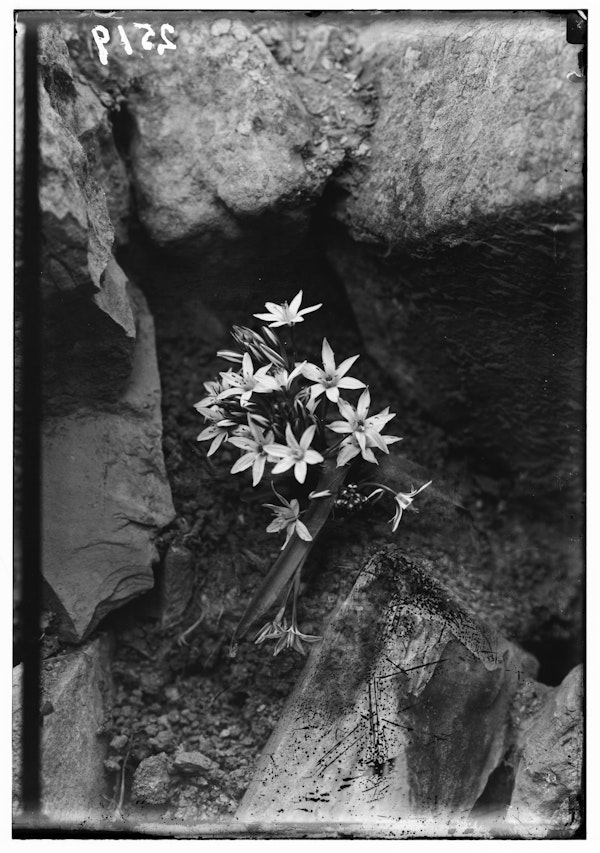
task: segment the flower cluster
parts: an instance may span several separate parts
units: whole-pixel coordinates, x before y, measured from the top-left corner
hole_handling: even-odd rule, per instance
[[[327,488],[329,482],[344,483],[334,471],[346,468],[357,458],[377,466],[376,452],[388,454],[390,445],[401,440],[398,436],[384,434],[383,430],[395,416],[388,407],[371,414],[371,394],[364,382],[350,374],[359,356],[355,355],[338,361],[327,338],[322,339],[321,364],[296,360],[293,344],[294,327],[303,322],[306,315],[320,308],[321,304],[301,308],[303,295],[301,290],[288,304],[265,303],[266,312],[253,315],[264,323],[259,332],[246,327],[234,326],[231,334],[237,347],[219,351],[218,355],[231,365],[215,379],[204,383],[205,396],[194,405],[207,422],[197,440],[211,442],[206,455],[211,456],[226,444],[242,452],[231,468],[232,475],[251,470],[253,487],[269,478],[280,505],[265,504],[274,514],[266,532],[286,534],[282,549],[284,555],[291,541],[301,540],[308,550],[324,521],[310,529],[311,505],[322,499],[343,507],[344,499]],[[312,642],[316,639],[297,630],[295,615],[299,570],[292,577],[294,584],[294,616],[289,629],[283,615],[263,628],[257,640],[277,639],[276,652],[288,647],[302,651],[302,641]],[[391,525],[396,529],[404,510],[427,484],[409,494],[397,493],[387,487],[378,485],[367,497],[356,491],[352,506],[379,499],[385,491],[391,492],[398,506]],[[291,473],[299,495],[288,500],[274,489],[273,478]],[[323,475],[327,468],[330,472],[328,480],[307,495],[301,487],[313,476]],[[276,330],[288,328],[292,345]],[[302,498],[307,505],[301,509]]]

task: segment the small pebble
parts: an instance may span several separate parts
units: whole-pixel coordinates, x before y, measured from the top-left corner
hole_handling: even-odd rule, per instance
[[[179,691],[176,686],[166,686],[164,692],[166,700],[174,703],[180,700],[181,696]]]
[[[217,37],[224,35],[228,33],[231,27],[231,20],[226,18],[222,18],[215,21],[211,26],[210,30],[212,36]]]
[[[248,36],[248,32],[245,26],[241,22],[236,20],[232,24],[231,28],[231,32],[235,39],[241,42],[247,40]]]
[[[124,749],[127,744],[129,739],[126,735],[117,735],[111,740],[110,744],[110,748],[114,751],[119,752]]]

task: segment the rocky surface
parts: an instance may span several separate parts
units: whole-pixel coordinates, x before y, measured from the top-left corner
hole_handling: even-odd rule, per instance
[[[44,558],[43,571],[49,597],[49,605],[57,617],[63,639],[77,643],[88,635],[107,613],[153,586],[152,565],[157,559],[153,540],[157,531],[173,519],[171,495],[164,468],[161,446],[160,384],[156,361],[153,323],[143,296],[132,292],[137,314],[137,342],[131,378],[124,394],[112,408],[81,409],[75,414],[45,419],[43,433],[44,484],[43,501]]]
[[[569,673],[558,687],[548,693],[536,710],[521,726],[514,758],[515,772],[513,793],[506,820],[518,837],[559,838],[569,837],[582,823],[583,744],[583,668],[579,665]]]
[[[44,395],[48,406],[55,410],[76,407],[81,398],[115,400],[122,390],[130,372],[135,338],[133,314],[127,295],[125,277],[112,256],[114,232],[107,208],[105,193],[94,177],[88,157],[80,139],[103,136],[98,129],[104,119],[89,112],[94,94],[83,82],[75,83],[65,43],[56,27],[46,26],[40,29],[40,153],[41,157],[40,188],[43,246],[42,290],[44,299]]]
[[[342,237],[333,242],[327,254],[348,289],[367,350],[392,375],[407,405],[419,405],[448,432],[485,476],[506,477],[511,483],[511,495],[536,501],[561,492],[561,502],[549,501],[549,513],[578,512],[582,465],[583,348],[580,344],[584,313],[582,285],[584,265],[581,232],[560,226],[535,227],[517,219],[509,225],[514,243],[492,233],[486,245],[467,245],[438,253],[435,258],[418,260],[405,256],[395,261],[378,258]]]
[[[582,441],[584,269],[582,187],[584,90],[566,77],[577,65],[577,47],[566,43],[563,20],[546,14],[464,14],[435,16],[418,14],[392,17],[359,29],[364,82],[374,85],[379,113],[370,134],[371,156],[367,164],[353,166],[337,180],[347,193],[338,197],[331,210],[353,239],[338,234],[328,245],[328,257],[348,289],[368,351],[392,373],[408,403],[419,403],[438,423],[461,438],[466,452],[478,457],[483,474],[506,474],[512,478],[514,492],[534,499],[561,490],[575,513],[581,487]]]
[[[211,264],[231,261],[223,241],[237,243],[240,254],[256,259],[271,251],[282,254],[298,243],[307,229],[311,212],[333,171],[341,166],[350,150],[360,159],[369,150],[364,141],[373,118],[368,96],[361,98],[357,81],[356,34],[349,26],[319,26],[307,21],[258,24],[255,17],[242,13],[225,17],[208,13],[202,16],[178,17],[172,38],[177,50],[138,50],[139,35],[128,22],[123,25],[137,48],[128,57],[113,35],[106,66],[101,65],[88,28],[69,28],[69,48],[77,64],[104,97],[118,105],[117,125],[122,129],[139,218],[153,243],[176,252],[179,258],[201,259]],[[157,33],[161,25],[150,16]]]
[[[353,824],[386,825],[392,834],[415,837],[470,833],[469,816],[491,773],[505,754],[509,741],[509,711],[520,682],[534,676],[538,666],[532,657],[485,627],[445,588],[395,548],[376,554],[365,567],[346,602],[328,627],[321,645],[314,652],[257,767],[256,775],[236,816],[242,821],[269,824],[336,821],[350,830]]]
[[[242,323],[268,299],[283,301],[303,287],[307,303],[326,302],[302,337],[307,356],[316,361],[324,333],[341,352],[361,353],[361,373],[379,406],[395,410],[403,448],[377,474],[407,489],[433,477],[435,482],[392,537],[385,507],[332,521],[305,568],[300,613],[304,631],[320,634],[336,604],[344,601],[373,548],[391,542],[402,547],[402,573],[417,566],[453,613],[471,613],[475,636],[499,630],[506,653],[526,662],[515,641],[540,656],[540,678],[555,685],[581,657],[581,555],[577,472],[581,358],[575,345],[582,326],[579,172],[581,91],[563,79],[576,63],[574,46],[554,47],[554,24],[546,17],[457,16],[424,26],[420,16],[321,16],[228,13],[176,24],[175,51],[143,51],[131,17],[122,18],[136,55],[126,57],[112,21],[108,66],[100,66],[89,20],[46,32],[42,45],[45,222],[48,235],[46,319],[51,356],[46,367],[53,415],[45,426],[50,478],[45,493],[48,600],[61,640],[80,641],[114,607],[116,699],[105,767],[113,792],[110,814],[144,826],[154,814],[163,826],[228,820],[254,775],[254,764],[299,676],[303,660],[244,642],[235,661],[226,658],[232,628],[279,549],[265,531],[264,495],[229,473],[235,453],[208,461],[195,440],[201,426],[193,405],[218,368],[212,352],[228,343],[224,324]],[[459,830],[480,826],[486,798],[513,815],[518,799],[550,825],[578,825],[577,780],[568,774],[570,732],[577,753],[577,717],[525,668],[527,683],[473,646],[472,636],[434,633],[439,614],[403,601],[400,624],[413,636],[335,645],[327,670],[338,675],[342,653],[380,661],[364,694],[349,685],[346,671],[332,705],[354,707],[362,740],[351,745],[385,803],[384,778],[431,819],[431,801],[465,819]],[[178,516],[157,542],[163,560],[161,594],[121,607],[154,584],[155,532],[174,517],[162,459],[157,370],[148,314],[139,297],[127,301],[125,276],[111,255],[112,235],[107,210],[119,237],[119,263],[147,293],[156,321],[163,399],[165,461]],[[539,772],[548,774],[545,702],[563,710],[553,730],[560,745],[560,773],[540,799]],[[397,666],[409,654],[440,646],[434,667],[404,673],[378,657],[387,644]],[[359,812],[372,810],[354,778],[335,795],[340,812],[359,790]],[[310,793],[307,807],[325,817],[337,808]],[[297,777],[297,763],[282,770],[286,797]],[[374,696],[388,720],[369,727]],[[341,680],[333,678],[322,689],[333,697]],[[395,702],[415,694],[417,711]],[[351,617],[365,627],[369,607]],[[449,828],[436,818],[437,834]]]
[[[365,79],[374,84],[380,109],[370,137],[371,155],[368,165],[349,187],[350,193],[338,210],[355,240],[377,243],[384,249],[415,247],[419,254],[432,251],[436,244],[457,245],[489,231],[489,223],[507,211],[540,207],[539,222],[557,207],[570,207],[569,195],[582,196],[584,87],[572,84],[567,75],[577,68],[577,46],[566,42],[564,20],[544,13],[477,13],[451,15],[422,13],[389,16],[359,29]]]
[[[169,799],[170,785],[169,767],[170,763],[169,757],[163,752],[149,757],[140,762],[135,772],[133,780],[132,796],[135,803],[155,805],[164,803]]]
[[[103,764],[107,751],[107,739],[104,731],[111,712],[112,684],[107,637],[103,636],[73,652],[44,661],[42,670],[41,733],[42,772],[41,776],[42,796],[42,810],[52,823],[81,826],[107,816],[105,807],[106,781]],[[20,768],[20,755],[22,731],[20,696],[22,681],[22,665],[13,669],[13,810],[19,812]]]

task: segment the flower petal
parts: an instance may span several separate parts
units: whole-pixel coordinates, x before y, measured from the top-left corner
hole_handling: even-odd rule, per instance
[[[252,466],[256,458],[256,453],[247,453],[240,457],[234,464],[230,470],[231,473],[234,474],[244,471]]]
[[[297,313],[299,309],[302,300],[303,292],[301,289],[292,300],[289,305],[290,313],[293,315]]]
[[[370,393],[368,386],[363,392],[360,397],[358,401],[357,408],[357,415],[361,418],[366,418],[371,401]]]
[[[253,487],[256,487],[262,478],[264,473],[265,465],[267,460],[264,454],[260,454],[254,459],[253,470]]]
[[[305,308],[299,311],[297,321],[302,321],[303,319],[302,315],[313,312],[317,310],[322,307],[322,303]]]
[[[348,422],[355,420],[356,416],[356,412],[354,408],[346,401],[340,398],[338,402],[338,407],[341,414]]]
[[[307,472],[307,463],[303,460],[302,460],[295,463],[294,468],[294,475],[296,479],[300,484],[304,483],[306,478]]]
[[[350,423],[346,421],[335,421],[327,425],[328,429],[340,434],[347,433],[352,433],[353,431],[352,427]],[[341,400],[337,402],[339,406],[339,403],[343,401]]]
[[[316,430],[316,425],[312,423],[304,432],[300,440],[299,445],[302,450],[307,451],[311,444],[315,434]]]
[[[359,448],[354,445],[350,444],[342,447],[337,457],[337,467],[341,467],[346,464],[352,459],[360,453]]]
[[[356,355],[346,359],[337,367],[336,372],[339,377],[343,377],[347,373],[350,368],[357,360],[361,356]]]
[[[325,372],[332,374],[336,372],[335,357],[332,349],[326,338],[324,337],[322,347],[322,359]]]
[[[343,377],[338,380],[337,384],[338,388],[355,390],[366,387],[364,382],[354,378],[350,377]]]
[[[290,469],[295,463],[293,458],[289,457],[281,459],[273,468],[272,471],[273,474],[277,474],[282,473]]]
[[[296,532],[299,537],[305,541],[312,541],[312,537],[305,524],[298,519],[295,526]]]
[[[318,382],[323,376],[323,371],[315,365],[311,363],[307,363],[303,368],[302,372],[304,376],[308,379],[313,382]]]

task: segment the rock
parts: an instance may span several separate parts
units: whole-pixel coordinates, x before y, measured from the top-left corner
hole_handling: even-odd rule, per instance
[[[111,740],[110,745],[110,749],[116,752],[120,752],[126,747],[129,740],[128,735],[117,735]]]
[[[56,27],[47,25],[40,28],[40,201],[42,225],[42,294],[44,301],[44,396],[47,401],[57,396],[63,409],[68,399],[80,396],[114,401],[122,391],[131,368],[135,338],[134,320],[126,289],[126,280],[112,256],[114,232],[108,212],[104,192],[93,176],[88,157],[77,136],[82,130],[80,117],[88,112],[88,106],[80,103],[65,44]]]
[[[126,243],[129,212],[129,181],[124,161],[117,150],[111,117],[118,123],[121,103],[105,92],[97,89],[92,82],[78,72],[76,58],[82,47],[81,41],[76,38],[77,30],[66,23],[61,26],[43,26],[40,31],[40,64],[45,85],[51,95],[53,105],[82,146],[88,161],[90,173],[104,192],[108,212],[118,243]]]
[[[437,241],[451,246],[474,238],[477,232],[493,230],[495,220],[509,211],[540,207],[539,224],[554,211],[560,198],[563,210],[569,196],[582,194],[584,87],[573,85],[566,76],[577,67],[578,46],[566,42],[564,19],[542,14],[500,12],[438,16],[389,17],[359,29],[363,68],[362,84],[372,83],[377,92],[379,111],[370,139],[372,155],[365,173],[356,173],[348,184],[350,194],[337,212],[357,240],[378,243],[385,249],[412,246],[429,249]]]
[[[78,643],[88,635],[105,615],[153,586],[152,565],[156,558],[154,539],[156,531],[171,521],[174,513],[161,450],[160,385],[155,354],[152,319],[141,293],[131,290],[137,314],[137,343],[130,381],[118,403],[101,409],[88,407],[64,417],[46,418],[43,431],[43,453],[44,475],[43,510],[44,549],[43,572],[51,607],[60,617],[62,639]]]
[[[367,350],[391,373],[409,404],[417,403],[470,453],[475,447],[487,468],[513,477],[517,494],[538,500],[538,495],[570,491],[570,501],[579,502],[582,464],[583,348],[584,312],[583,184],[584,92],[566,77],[577,65],[578,46],[566,42],[564,19],[541,14],[468,14],[390,18],[359,29],[364,71],[360,82],[375,86],[379,112],[370,137],[371,160],[348,170],[338,181],[346,193],[331,212],[346,225],[352,240],[335,239],[328,256],[349,292]]]
[[[368,352],[394,380],[408,406],[417,406],[452,436],[452,441],[466,453],[476,452],[481,473],[511,478],[514,487],[510,496],[536,500],[553,495],[549,511],[563,517],[566,497],[578,517],[582,462],[583,349],[579,344],[584,326],[582,283],[584,279],[582,232],[564,230],[556,216],[536,232],[531,223],[518,217],[505,223],[513,238],[491,234],[487,245],[465,244],[425,260],[408,257],[384,259],[342,237],[330,244],[328,259],[346,286]]]
[[[179,623],[190,601],[190,595],[193,588],[195,577],[192,554],[190,550],[182,545],[172,544],[169,548],[165,557],[160,582],[161,606],[161,627],[166,629]]]
[[[218,764],[201,752],[197,751],[191,751],[189,752],[179,752],[174,755],[173,766],[174,769],[183,773],[199,773],[218,769]]]
[[[119,89],[126,93],[126,107],[131,126],[128,151],[138,216],[152,240],[159,246],[177,250],[179,255],[195,256],[214,250],[215,238],[235,239],[241,235],[240,221],[258,217],[268,210],[277,210],[278,219],[272,223],[276,230],[287,230],[288,239],[298,239],[292,232],[307,225],[306,202],[319,196],[323,180],[309,176],[302,155],[311,140],[311,122],[298,95],[263,43],[237,18],[213,20],[208,16],[178,20],[175,37],[176,50],[141,52],[127,56],[118,45],[111,45],[108,66],[102,66],[93,58],[98,54],[89,32],[79,31],[88,42],[86,74],[98,87]]]
[[[137,804],[159,805],[167,802],[170,794],[170,779],[169,770],[171,762],[168,756],[164,753],[144,758],[135,770],[132,789],[132,800]]]
[[[42,703],[48,703],[54,710],[43,717],[41,740],[42,790],[42,811],[53,823],[76,824],[108,818],[103,796],[105,792],[104,763],[107,753],[106,739],[99,734],[110,714],[112,689],[107,638],[100,637],[74,652],[44,661],[42,665]],[[21,763],[22,716],[21,707],[22,664],[13,669],[13,808],[18,812],[20,808],[19,800]]]
[[[255,776],[236,815],[241,821],[273,825],[291,822],[335,823],[339,827],[383,825],[392,837],[440,836],[469,834],[470,812],[486,785],[490,773],[501,762],[510,742],[510,707],[519,685],[533,676],[538,666],[531,656],[479,622],[447,589],[397,550],[389,549],[377,553],[366,565],[346,602],[328,627],[322,643],[313,649],[300,681],[258,763]]]
[[[571,838],[582,823],[583,719],[583,666],[578,666],[567,675],[560,686],[550,691],[537,711],[520,729],[514,762],[514,786],[506,821],[520,837],[555,838]]]

